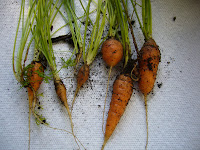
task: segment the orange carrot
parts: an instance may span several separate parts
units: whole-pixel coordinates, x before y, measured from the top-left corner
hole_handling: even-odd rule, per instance
[[[28,92],[29,102],[32,106],[32,104],[34,97],[33,91],[35,92],[39,89],[41,82],[42,84],[43,77],[41,77],[38,73],[38,72],[43,73],[44,73],[44,67],[40,62],[34,61],[30,64],[32,66],[28,69],[27,78],[28,81],[26,81],[30,83],[29,84],[27,88]]]
[[[80,89],[84,83],[88,80],[89,74],[89,65],[85,64],[79,69],[77,76],[77,87],[75,93],[74,100],[73,98],[71,110],[72,111],[75,100],[76,97]]]
[[[107,40],[103,43],[102,47],[101,51],[102,49],[102,55],[103,59],[109,67],[113,67],[119,63],[123,57],[123,47],[120,41],[117,40],[113,38],[111,38]]]
[[[156,78],[158,67],[160,60],[161,56],[160,51],[155,41],[151,38],[150,37],[144,44],[140,52],[139,65],[139,70],[140,78],[138,82],[139,88],[142,93],[143,93],[144,97],[145,104],[146,118],[147,137],[146,144],[146,148],[147,150],[148,140],[148,119],[147,100],[147,96],[152,90],[153,89]]]
[[[152,91],[154,84],[154,83],[156,79],[157,71],[160,60],[160,52],[158,47],[153,39],[150,39],[146,42],[145,42],[140,52],[139,67],[140,79],[138,83],[139,83],[139,88],[140,90],[144,95],[145,96]]]
[[[72,135],[74,136],[75,141],[79,148],[80,149],[79,145],[76,139],[76,137],[74,133],[73,126],[72,118],[68,103],[67,101],[66,88],[59,76],[60,75],[56,74],[54,76],[54,82],[56,93],[59,98],[64,105],[68,113],[71,124]]]
[[[105,145],[109,139],[116,127],[120,119],[123,114],[128,103],[131,97],[133,90],[133,81],[130,75],[128,74],[120,74],[116,79],[113,85],[113,91],[112,98],[110,103],[110,107],[107,120],[105,133],[104,138],[104,142],[102,148],[102,150],[104,149]]]
[[[27,89],[28,91],[29,107],[29,150],[30,148],[30,121],[31,113],[34,108],[32,108],[33,102],[36,97],[35,98],[36,93],[39,88],[41,83],[42,83],[43,77],[40,76],[39,73],[44,73],[44,66],[40,63],[42,62],[36,61],[32,61],[30,68],[28,69],[27,78],[27,82],[29,82],[28,85]]]

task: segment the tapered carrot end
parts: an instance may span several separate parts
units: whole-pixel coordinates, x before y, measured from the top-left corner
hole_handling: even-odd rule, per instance
[[[72,102],[71,111],[72,113],[74,103],[78,93],[80,89],[79,85],[76,89],[73,101]]]
[[[105,137],[104,140],[104,142],[102,146],[101,150],[104,150],[104,148],[108,140],[109,139]]]
[[[146,119],[146,128],[147,132],[146,143],[145,150],[147,150],[148,142],[148,113],[147,100],[147,94],[144,94],[145,105]]]

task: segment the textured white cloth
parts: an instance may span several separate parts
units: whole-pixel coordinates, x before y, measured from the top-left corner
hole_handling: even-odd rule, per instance
[[[200,1],[196,0],[152,0],[153,26],[153,36],[160,48],[162,56],[157,79],[153,93],[149,95],[148,99],[149,131],[149,150],[200,150],[200,92],[200,68],[200,8]],[[0,76],[0,146],[0,150],[23,150],[28,149],[28,102],[26,89],[20,89],[20,86],[15,79],[12,70],[12,54],[13,46],[20,8],[20,1],[16,0],[1,0],[0,7],[0,39],[1,43]],[[80,91],[76,100],[72,116],[73,118],[75,134],[88,150],[99,150],[103,142],[102,123],[102,116],[108,73],[108,69],[99,54],[97,58],[91,66],[90,78]],[[144,104],[142,94],[134,90],[132,97],[121,120],[112,136],[106,145],[105,150],[144,150],[146,139],[146,129]],[[78,149],[73,138],[70,134],[60,131],[51,129],[41,125],[37,126],[32,116],[31,129],[31,150],[74,150]],[[65,129],[70,132],[70,123],[66,111],[57,98],[52,80],[49,84],[43,83],[38,93],[43,93],[44,97],[39,97],[39,100],[44,109],[39,111],[46,118],[48,123],[53,127]],[[60,75],[67,89],[67,94],[70,107],[71,106],[76,84],[76,80],[73,75],[73,68],[61,70]],[[67,53],[73,48],[68,48],[68,44],[58,43],[54,47],[59,69],[62,65],[60,57],[68,58]],[[112,70],[106,107],[106,112],[108,111],[110,102],[113,82],[121,69],[122,64],[119,64]],[[141,48],[143,41],[142,33],[136,30],[140,30],[138,24],[135,25],[136,36],[139,48]],[[54,24],[54,30],[64,23],[61,17],[56,18],[57,24]],[[66,28],[55,35],[67,34]],[[159,83],[163,85],[158,89]],[[47,75],[50,69],[47,68]],[[173,17],[177,17],[174,22]],[[138,85],[135,85],[136,90]]]

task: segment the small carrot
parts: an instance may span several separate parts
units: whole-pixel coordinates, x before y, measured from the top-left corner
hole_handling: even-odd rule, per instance
[[[147,149],[148,141],[148,113],[147,100],[147,96],[152,90],[153,89],[157,74],[158,67],[160,60],[161,56],[160,51],[156,43],[152,37],[152,20],[151,1],[149,0],[143,0],[142,3],[142,15],[143,27],[138,16],[136,8],[134,3],[133,0],[131,0],[131,2],[132,4],[142,31],[145,38],[145,43],[144,43],[142,48],[139,53],[139,61],[138,59],[139,68],[140,80],[139,78],[138,84],[140,91],[143,93],[144,97],[145,108],[146,116],[146,128],[147,132],[146,143],[145,149]]]
[[[138,83],[140,91],[146,96],[152,91],[156,78],[158,66],[160,61],[160,52],[156,43],[153,39],[149,39],[149,40],[145,42],[140,52],[139,67],[140,79]]]
[[[85,64],[79,69],[77,76],[77,87],[75,93],[74,100],[73,98],[71,110],[72,111],[75,100],[76,97],[82,85],[88,80],[89,74],[89,65]]]
[[[119,63],[123,57],[123,47],[120,41],[117,40],[113,38],[111,38],[107,40],[103,43],[101,51],[102,51],[102,55],[103,59],[109,67],[113,67]]]
[[[111,100],[110,107],[107,120],[105,133],[104,138],[104,142],[102,148],[102,150],[103,150],[106,144],[116,127],[120,119],[123,114],[128,103],[131,97],[133,90],[133,81],[130,75],[129,74],[125,74],[121,73],[116,79],[113,85],[113,92]]]
[[[51,18],[53,18],[54,19],[58,11],[54,13],[55,8],[56,10],[56,5],[53,5],[51,4],[54,2],[50,1],[41,0],[40,2],[39,0],[37,4],[38,6],[36,18],[36,28],[35,30],[38,36],[36,39],[39,47],[41,48],[41,51],[45,57],[50,68],[52,73],[54,82],[55,88],[56,93],[59,98],[64,105],[68,113],[70,121],[71,126],[72,134],[74,137],[76,143],[80,150],[80,147],[77,141],[75,134],[74,135],[73,124],[72,119],[67,100],[66,89],[66,88],[61,79],[59,76],[59,71],[57,70],[57,66],[55,60],[54,52],[52,44],[51,35],[51,28],[53,21]],[[54,4],[58,4],[59,0],[56,0],[56,3]],[[59,7],[61,7],[61,3]]]
[[[31,130],[30,123],[31,113],[34,108],[33,107],[33,102],[35,98],[36,92],[37,92],[39,88],[41,83],[42,83],[43,77],[42,77],[38,74],[43,73],[44,73],[44,66],[40,63],[42,62],[36,61],[32,61],[31,65],[30,63],[30,68],[28,68],[27,75],[27,81],[25,82],[29,82],[28,85],[27,89],[28,93],[29,105],[29,150],[30,148],[30,128]]]
[[[146,115],[147,134],[146,148],[147,150],[148,140],[148,119],[147,114],[148,116],[147,105],[147,96],[152,90],[153,89],[157,74],[158,67],[160,60],[160,52],[156,43],[153,39],[149,38],[148,41],[145,42],[140,52],[139,66],[139,70],[140,78],[138,82],[138,85],[141,92],[142,92],[144,96]]]
[[[44,73],[44,67],[41,63],[36,61],[32,61],[30,68],[28,69],[27,78],[28,81],[26,82],[29,82],[27,89],[28,90],[29,104],[33,105],[32,104],[34,98],[34,94],[32,93],[34,93],[35,91],[36,93],[39,88],[41,83],[42,83],[43,77],[38,74],[40,73]]]
[[[86,19],[84,36],[83,49],[83,58],[84,64],[79,70],[77,76],[77,86],[72,104],[71,110],[73,109],[73,105],[75,101],[75,99],[82,85],[88,80],[89,74],[89,66],[91,65],[95,58],[98,52],[100,46],[99,42],[100,43],[104,29],[106,17],[107,5],[107,0],[105,3],[105,5],[104,5],[102,0],[98,0],[96,20],[93,26],[93,29],[91,35],[90,41],[87,48],[87,51],[85,51],[85,44],[87,32],[86,32],[88,28],[87,29],[90,20],[89,17],[89,11],[92,0],[88,0],[88,5],[86,11]],[[101,18],[100,20],[102,12],[103,13],[102,20]]]

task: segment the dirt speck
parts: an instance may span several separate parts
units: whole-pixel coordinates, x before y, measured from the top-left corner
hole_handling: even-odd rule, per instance
[[[162,86],[162,81],[161,83],[157,83],[158,88],[161,88]]]

